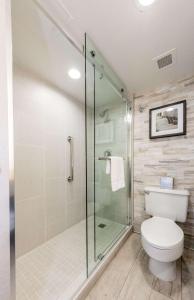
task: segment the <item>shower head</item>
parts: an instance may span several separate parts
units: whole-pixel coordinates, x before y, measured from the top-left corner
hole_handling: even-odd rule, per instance
[[[99,113],[99,115],[102,119],[109,110],[107,109],[104,110]]]
[[[101,72],[99,79],[102,80],[104,76],[103,72],[102,74]]]
[[[103,111],[99,113],[99,116],[102,118],[106,118],[104,119],[104,123],[105,123],[110,121],[109,114],[109,109],[107,109],[103,110]]]

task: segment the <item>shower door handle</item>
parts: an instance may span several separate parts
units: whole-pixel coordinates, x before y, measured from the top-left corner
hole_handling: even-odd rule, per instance
[[[74,169],[73,162],[73,138],[70,136],[68,136],[67,141],[69,142],[70,148],[70,171],[69,175],[70,174],[67,179],[69,181],[67,182],[72,182],[73,180],[73,173]]]

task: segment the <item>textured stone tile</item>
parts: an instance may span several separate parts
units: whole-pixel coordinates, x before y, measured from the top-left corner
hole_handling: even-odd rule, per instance
[[[194,76],[178,83],[175,87],[174,91],[170,91],[162,94],[154,93],[135,99],[134,108],[134,192],[134,223],[135,230],[139,231],[142,222],[146,217],[144,209],[144,187],[149,185],[159,186],[161,176],[172,176],[175,180],[175,188],[184,189],[188,189],[191,194],[189,201],[188,216],[186,223],[181,225],[187,237],[187,242],[190,236],[194,236],[194,87],[192,83],[194,79]],[[159,138],[155,140],[149,140],[149,109],[159,106],[179,101],[185,99],[187,100],[187,134],[188,135],[168,138]],[[139,110],[140,104],[144,109],[142,113]]]

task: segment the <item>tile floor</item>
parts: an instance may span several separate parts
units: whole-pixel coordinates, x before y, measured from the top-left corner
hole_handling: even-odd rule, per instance
[[[111,300],[153,300],[194,300],[194,251],[188,250],[185,249],[183,258],[178,261],[177,266],[177,279],[172,283],[163,282],[154,277],[148,270],[148,257],[141,246],[140,236],[136,234],[132,234],[117,254],[93,288],[85,300],[104,300],[102,299]]]
[[[54,238],[17,259],[16,268],[16,280],[17,300],[65,300],[70,299],[72,295],[81,285],[86,278],[86,224],[84,220],[58,235]],[[96,255],[102,253],[107,247],[119,234],[125,226],[101,218],[97,218],[97,225],[102,224],[107,225],[103,228],[96,226]],[[90,271],[96,264],[94,257],[94,221],[91,216],[89,219],[89,249],[90,251],[89,260]]]

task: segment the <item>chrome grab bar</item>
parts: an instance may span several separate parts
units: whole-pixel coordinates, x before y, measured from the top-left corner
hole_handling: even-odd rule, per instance
[[[68,136],[67,141],[69,142],[70,148],[70,174],[67,179],[69,181],[67,182],[72,182],[73,180],[73,173],[74,169],[73,162],[73,138],[70,136]]]

